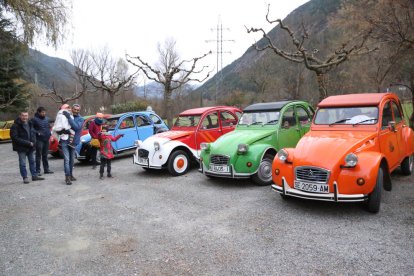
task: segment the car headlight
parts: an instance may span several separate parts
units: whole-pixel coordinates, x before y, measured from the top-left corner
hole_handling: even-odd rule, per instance
[[[208,143],[202,142],[200,145],[201,150],[208,150],[210,148],[210,144]]]
[[[134,144],[137,148],[140,148],[142,144],[142,141],[138,140],[136,140],[135,139]]]
[[[281,161],[285,162],[287,159],[289,154],[288,153],[285,149],[281,149],[277,154],[278,159]]]
[[[358,157],[353,153],[351,153],[347,155],[346,154],[345,161],[346,166],[350,167],[354,167],[356,166],[358,162]]]
[[[155,141],[154,144],[154,150],[157,151],[160,149],[160,145],[158,141]]]
[[[247,144],[238,144],[238,145],[237,149],[238,153],[246,153],[248,151],[249,147]]]

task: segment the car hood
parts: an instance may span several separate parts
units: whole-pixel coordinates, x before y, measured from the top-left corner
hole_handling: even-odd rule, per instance
[[[376,132],[366,132],[360,131],[356,132],[342,131],[335,132],[331,131],[311,131],[301,138],[294,152],[294,161],[295,166],[317,166],[329,169],[341,163],[342,164],[345,156],[349,153],[361,150],[364,148],[373,145],[369,142],[376,138]]]
[[[172,140],[174,140],[186,137],[192,134],[194,132],[192,131],[167,131],[165,132],[164,132],[157,134],[153,136],[154,140],[158,139],[157,138],[157,137],[164,138]]]
[[[237,129],[233,131],[222,136],[213,143],[211,145],[211,152],[217,153],[219,152],[228,154],[232,151],[237,150],[237,145],[242,143],[250,145],[275,133],[275,129],[269,129],[239,130]]]

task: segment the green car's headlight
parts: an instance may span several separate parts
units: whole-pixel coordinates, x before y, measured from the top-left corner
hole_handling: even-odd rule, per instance
[[[210,148],[210,143],[202,142],[200,145],[201,150],[209,150]]]
[[[281,149],[277,154],[277,156],[279,160],[284,162],[286,161],[288,157],[288,153],[285,149]]]
[[[351,154],[346,155],[345,159],[345,163],[347,167],[354,167],[356,166],[358,162],[358,157],[353,153],[349,153]]]
[[[240,154],[246,153],[248,151],[249,147],[247,144],[239,144],[237,148],[237,152]]]

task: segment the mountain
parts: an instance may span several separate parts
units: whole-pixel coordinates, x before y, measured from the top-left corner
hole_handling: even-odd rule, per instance
[[[294,63],[278,56],[270,50],[258,51],[251,45],[243,55],[201,86],[197,91],[203,91],[204,98],[213,101],[217,92],[218,103],[244,105],[260,101],[270,101],[284,99],[303,99],[314,103],[318,103],[318,87],[315,73],[306,69],[303,64]],[[304,45],[307,49],[315,51],[315,56],[326,57],[345,42],[350,40],[342,26],[333,23],[330,19],[334,18],[344,0],[311,0],[291,12],[283,21],[285,25],[289,26],[300,39],[304,26],[309,36]],[[376,73],[372,65],[373,60],[367,55],[348,60],[335,68],[328,73],[327,83],[329,94],[339,94],[363,92],[377,92],[378,86],[370,77]],[[292,41],[285,31],[281,29],[278,25],[274,24],[274,28],[267,34],[277,46],[288,51],[292,50]],[[262,47],[267,43],[263,38],[257,42],[258,47]],[[271,5],[270,10],[277,9],[277,5]],[[247,26],[258,28],[265,26]],[[270,16],[271,20],[277,19]],[[267,16],[264,12],[263,17]]]
[[[52,89],[53,83],[66,84],[73,82],[71,75],[74,74],[75,69],[73,65],[67,61],[61,58],[51,57],[40,52],[36,50],[30,49],[28,53],[23,60],[23,65],[27,81],[35,83],[44,88]]]

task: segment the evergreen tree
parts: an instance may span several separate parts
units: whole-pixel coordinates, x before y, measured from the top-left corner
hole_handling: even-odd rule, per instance
[[[13,29],[11,29],[11,24],[9,20],[0,17],[0,110],[3,112],[13,112],[26,107],[28,95],[24,88],[25,88],[25,83],[22,78],[23,70],[21,61],[22,57],[25,53],[25,47],[17,38]]]

